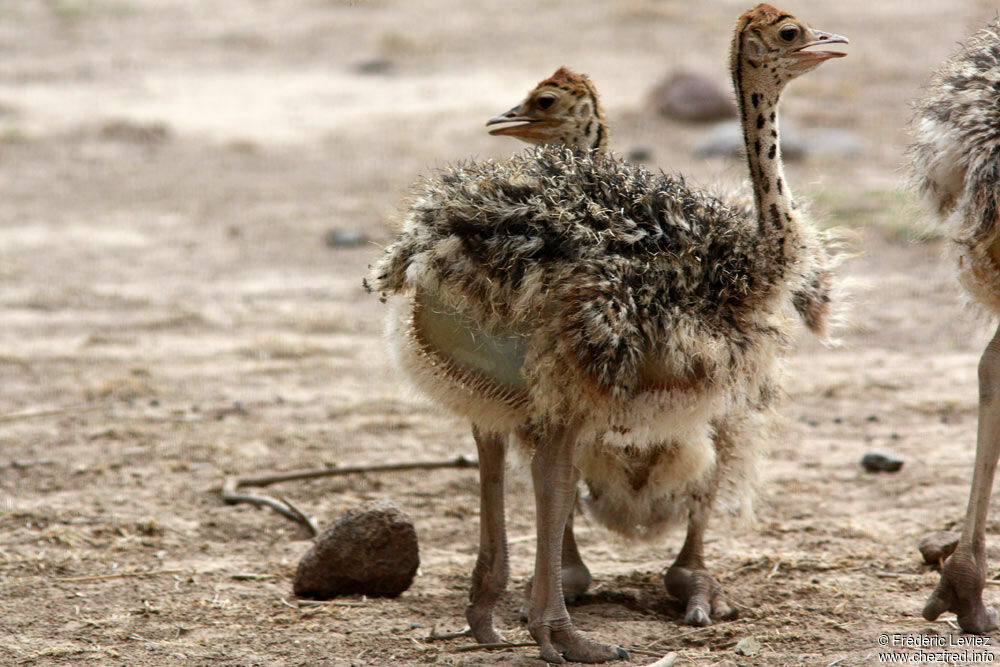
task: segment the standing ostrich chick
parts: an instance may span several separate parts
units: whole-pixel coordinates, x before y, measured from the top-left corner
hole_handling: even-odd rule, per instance
[[[752,218],[674,177],[659,175],[604,154],[545,145],[501,162],[468,163],[447,170],[424,183],[397,239],[373,269],[369,288],[396,298],[389,334],[397,358],[416,384],[445,407],[471,420],[480,458],[481,500],[480,548],[466,615],[477,641],[498,641],[492,613],[509,575],[503,516],[504,455],[509,432],[529,456],[536,503],[537,547],[527,627],[547,662],[599,662],[628,657],[623,649],[589,640],[575,630],[565,606],[560,574],[563,537],[579,479],[601,486],[612,462],[627,461],[633,484],[683,488],[713,473],[712,421],[727,414],[743,412],[766,391],[762,384],[787,340],[793,293],[805,284],[815,230],[795,212],[780,160],[777,115],[778,98],[788,81],[843,53],[813,50],[809,47],[848,40],[812,29],[790,15],[763,3],[739,18],[730,54],[756,205]],[[680,573],[692,596],[702,584]]]
[[[915,184],[951,237],[949,250],[957,264],[958,277],[967,295],[990,316],[1000,315],[1000,21],[996,20],[965,43],[933,77],[925,95],[917,106],[913,129],[917,138],[909,150],[911,172]],[[964,632],[986,633],[998,627],[997,611],[984,605],[982,595],[986,573],[985,530],[989,504],[1000,448],[1000,328],[982,353],[979,365],[979,407],[976,455],[969,502],[959,545],[943,567],[941,579],[922,612],[925,618],[932,621],[945,611],[955,612]]]
[[[675,563],[667,570],[664,580],[671,593],[686,603],[685,624],[704,626],[712,624],[712,617],[730,618],[737,613],[724,600],[721,587],[709,574],[704,566],[703,538],[716,497],[730,509],[749,515],[758,484],[759,466],[772,434],[771,401],[775,380],[761,382],[766,392],[743,413],[729,413],[713,422],[713,443],[716,459],[713,474],[682,489],[666,484],[637,483],[637,473],[652,466],[647,462],[602,460],[605,475],[598,481],[588,477],[583,503],[605,527],[627,537],[655,538],[686,518],[689,535]],[[492,135],[514,137],[535,145],[557,144],[586,151],[608,152],[609,133],[597,91],[590,78],[561,66],[554,74],[538,83],[518,105],[486,122]],[[805,324],[817,335],[826,339],[831,307],[832,275],[827,248],[822,243],[814,248],[814,266],[808,281],[794,293],[793,302]],[[588,590],[592,578],[577,549],[571,513],[564,535],[562,557],[562,590],[568,603]],[[730,207],[753,217],[753,201],[741,195],[729,193],[723,198]],[[636,504],[645,506],[641,512],[634,509]]]

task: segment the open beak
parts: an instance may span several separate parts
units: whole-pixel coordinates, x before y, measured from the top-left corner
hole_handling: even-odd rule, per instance
[[[522,111],[522,105],[518,105],[504,113],[489,119],[486,123],[487,126],[502,123],[520,123],[490,130],[489,134],[496,136],[502,135],[513,136],[530,136],[532,133],[529,128],[544,121],[524,115]]]
[[[805,51],[811,47],[836,43],[841,43],[846,44],[850,42],[846,37],[813,29],[812,32],[814,39],[794,50],[795,55],[803,65],[814,65],[827,59],[843,57],[848,54],[842,52],[821,50]]]

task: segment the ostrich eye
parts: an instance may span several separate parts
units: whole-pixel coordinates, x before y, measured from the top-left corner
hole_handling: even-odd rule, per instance
[[[799,33],[799,29],[794,26],[786,26],[779,31],[779,36],[784,42],[789,43],[793,41],[798,37]]]
[[[552,107],[556,100],[555,96],[549,95],[545,95],[538,98],[537,103],[540,109],[546,110]]]

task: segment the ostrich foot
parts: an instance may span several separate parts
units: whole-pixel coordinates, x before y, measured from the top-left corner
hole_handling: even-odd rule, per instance
[[[502,635],[497,632],[494,626],[492,609],[485,610],[470,604],[466,610],[466,618],[473,636],[477,642],[485,644],[491,644],[506,643],[507,641]]]
[[[529,631],[533,638],[539,643],[542,659],[550,663],[561,664],[567,661],[589,663],[599,663],[614,660],[629,660],[628,652],[619,647],[598,643],[588,639],[577,632],[567,618],[564,622],[541,622],[529,624]]]
[[[711,625],[713,617],[723,620],[729,620],[735,618],[739,612],[725,601],[721,585],[704,569],[695,569],[674,565],[668,569],[664,576],[664,582],[668,592],[686,605],[684,624],[703,627]]]
[[[956,551],[945,563],[939,583],[923,609],[923,617],[931,622],[944,612],[954,612],[963,631],[975,634],[986,634],[998,627],[998,616],[995,609],[985,606],[982,599],[985,567],[979,565],[976,558],[960,545]]]

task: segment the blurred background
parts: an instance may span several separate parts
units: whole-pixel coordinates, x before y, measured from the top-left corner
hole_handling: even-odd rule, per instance
[[[602,96],[614,150],[651,167],[683,172],[695,184],[739,185],[745,176],[728,111],[730,31],[747,2],[677,0],[503,2],[407,0],[0,0],[0,596],[5,606],[0,661],[37,664],[69,660],[217,664],[532,664],[533,648],[505,654],[451,654],[451,644],[426,641],[430,630],[459,630],[477,536],[477,482],[473,470],[340,478],[285,485],[283,492],[323,525],[362,499],[391,498],[414,518],[421,541],[422,575],[400,601],[353,600],[350,606],[304,610],[289,602],[291,574],[310,540],[276,514],[222,504],[215,492],[223,476],[342,464],[433,459],[474,452],[467,425],[438,413],[406,389],[381,343],[385,307],[360,287],[367,266],[395,234],[412,182],[455,160],[504,157],[524,147],[512,138],[488,136],[484,125],[561,65],[589,74]],[[765,646],[753,664],[869,664],[877,632],[921,629],[918,611],[938,578],[913,555],[919,536],[954,525],[965,507],[975,428],[975,369],[987,328],[963,312],[939,234],[924,229],[922,208],[902,185],[909,103],[960,38],[996,15],[996,3],[983,0],[798,0],[780,7],[820,29],[849,37],[848,55],[791,84],[781,105],[789,184],[820,226],[853,229],[853,255],[841,268],[855,303],[838,349],[806,340],[788,364],[787,433],[776,445],[755,533],[718,528],[708,545],[710,565],[744,612],[742,621],[687,635],[657,576],[679,546],[622,546],[586,523],[579,530],[597,592],[573,617],[589,634],[653,653],[676,649],[697,665],[728,660],[738,639],[754,634]],[[510,513],[514,581],[500,623],[516,640],[518,592],[532,566],[532,503],[516,481]],[[863,452],[873,447],[894,449],[907,463],[896,476],[868,475],[857,464]]]

